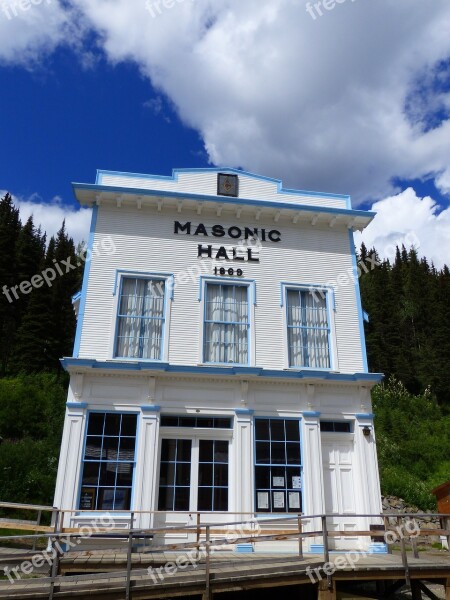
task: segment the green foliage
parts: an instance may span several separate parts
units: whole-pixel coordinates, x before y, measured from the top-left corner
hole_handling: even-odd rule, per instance
[[[415,395],[410,393],[401,382],[392,377],[386,383],[376,386],[372,393],[373,408],[375,415],[375,425],[382,490],[383,494],[400,496],[408,502],[422,509],[436,509],[435,497],[429,491],[450,478],[450,415],[445,415],[428,388],[423,394]]]
[[[37,503],[51,505],[53,498],[67,390],[66,385],[66,377],[60,378],[54,375],[40,374],[0,379],[0,434],[3,440],[0,446],[0,500],[14,502]]]

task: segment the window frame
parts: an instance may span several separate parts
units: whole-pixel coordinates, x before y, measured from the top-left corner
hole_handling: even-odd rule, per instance
[[[330,286],[315,284],[304,284],[280,282],[280,305],[283,310],[283,334],[285,353],[285,369],[292,370],[327,372],[333,371],[338,368],[337,359],[338,354],[337,350],[335,330],[335,321],[334,316],[336,311],[335,292],[334,288]],[[288,319],[288,291],[303,292],[322,292],[325,296],[325,301],[327,318],[329,367],[294,366],[290,364],[289,332]]]
[[[114,325],[111,329],[109,359],[117,361],[132,362],[154,362],[159,363],[168,361],[169,351],[169,338],[171,307],[173,299],[174,283],[174,275],[170,273],[148,272],[125,270],[116,270],[113,288],[114,304],[113,311]],[[136,279],[160,281],[164,282],[165,289],[164,293],[162,334],[161,349],[160,359],[118,356],[116,351],[119,322],[119,313],[122,287],[124,279]]]
[[[254,366],[255,354],[255,322],[256,288],[255,280],[239,278],[214,276],[201,276],[199,282],[199,293],[198,298],[200,306],[199,357],[199,365],[204,366],[239,367],[243,367]],[[247,342],[248,354],[246,363],[222,362],[214,362],[206,361],[204,349],[205,345],[206,327],[207,289],[207,284],[238,286],[247,287],[248,321]]]
[[[298,514],[305,511],[305,494],[304,486],[305,482],[304,445],[303,440],[304,434],[303,419],[299,416],[286,417],[259,415],[253,417],[253,505],[255,514],[264,516],[271,515],[289,515]],[[299,430],[300,460],[300,464],[296,465],[268,463],[257,463],[257,458],[256,445],[258,441],[256,431],[256,420],[279,421],[292,421],[298,424]],[[287,506],[288,502],[288,495],[290,491],[298,491],[287,485],[278,489],[286,493],[285,499],[286,503],[285,510],[273,512],[273,510],[269,510],[265,511],[258,508],[257,501],[259,488],[257,488],[256,475],[256,467],[262,467],[267,466],[270,470],[274,465],[286,469],[289,467],[299,468],[301,475],[301,489],[298,490],[300,494],[301,508],[297,511],[289,511]],[[274,485],[269,486],[269,493],[270,503],[272,503],[270,496],[274,490]]]
[[[121,462],[132,463],[132,480],[130,488],[130,509],[115,509],[114,516],[119,516],[122,514],[126,514],[131,510],[133,510],[136,478],[136,473],[140,426],[140,414],[138,411],[110,410],[103,410],[95,409],[93,410],[88,410],[84,422],[83,442],[82,444],[80,462],[78,491],[76,501],[76,509],[79,515],[86,516],[90,514],[90,510],[84,510],[80,508],[81,496],[83,487],[93,487],[97,488],[104,487],[115,489],[122,486],[91,486],[87,485],[83,486],[83,474],[85,462]],[[89,419],[91,414],[116,415],[126,416],[131,415],[136,416],[136,421],[135,444],[133,461],[100,461],[85,461],[85,456],[88,434]],[[101,512],[107,512],[113,509],[107,509],[95,508],[91,510],[96,513]],[[123,437],[121,436],[110,436],[113,437]],[[103,431],[102,438],[105,437]],[[123,436],[126,437],[134,437],[132,436]]]

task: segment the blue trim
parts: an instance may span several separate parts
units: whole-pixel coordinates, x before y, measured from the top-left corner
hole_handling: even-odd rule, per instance
[[[74,303],[81,298],[81,290],[72,296],[72,303]]]
[[[314,411],[303,411],[302,414],[305,417],[320,417],[321,413],[322,412]]]
[[[356,252],[354,241],[353,231],[349,229],[349,238],[350,250],[352,261],[352,266],[356,301],[357,307],[359,329],[363,366],[364,372],[368,373],[367,351],[366,350],[363,313],[360,293]]]
[[[80,346],[86,303],[87,292],[90,269],[93,252],[92,252],[96,226],[98,213],[98,206],[94,205],[92,209],[92,215],[86,255],[89,259],[85,262],[82,286],[80,304],[78,314],[75,339],[74,343],[73,356],[78,358],[79,354]]]
[[[203,298],[204,292],[204,287],[205,283],[214,283],[236,285],[241,285],[249,287],[251,291],[250,299],[250,303],[256,306],[256,281],[252,279],[225,277],[210,275],[200,275],[199,280],[198,301],[201,302]]]
[[[235,548],[236,553],[253,553],[254,551],[253,544],[251,543],[241,543],[236,545],[236,550]]]
[[[105,186],[93,184],[72,183],[73,191],[76,197],[77,190],[82,191],[87,191],[123,194],[135,194],[141,196],[159,197],[163,196],[169,198],[197,200],[203,202],[210,202],[233,205],[240,205],[244,204],[261,208],[269,208],[284,209],[292,211],[303,211],[336,215],[347,215],[352,217],[373,218],[376,213],[371,211],[365,211],[342,208],[328,207],[308,205],[275,201],[268,201],[243,198],[233,198],[222,196],[211,196],[199,194],[194,194],[186,192],[178,192],[155,190],[150,190],[139,188],[132,188],[113,186]]]
[[[382,542],[373,542],[369,545],[368,552],[370,554],[388,554],[388,549],[386,544]]]
[[[324,551],[324,545],[322,544],[311,544],[309,552],[315,554],[319,554],[323,555]]]
[[[369,315],[366,311],[363,310],[363,317],[364,321],[368,323],[370,322]]]
[[[376,416],[372,413],[358,413],[360,414],[355,414],[355,417],[358,419],[372,419]]]
[[[128,275],[132,275],[138,278],[156,279],[163,280],[168,283],[167,288],[169,292],[169,296],[171,300],[173,300],[174,290],[174,273],[146,272],[135,270],[116,269],[114,282],[114,286],[112,295],[115,296],[117,291],[119,275],[125,274]]]
[[[133,510],[134,494],[135,481],[137,461],[137,453],[139,440],[138,435],[140,431],[139,417],[139,413],[135,411],[131,411],[97,410],[89,410],[84,420],[84,429],[83,434],[84,436],[81,455],[79,463],[80,467],[79,472],[78,490],[76,504],[76,510],[80,510],[79,506],[83,484],[82,483],[85,452],[86,448],[88,423],[89,423],[89,415],[93,413],[102,414],[114,414],[127,415],[132,414],[136,415],[136,423],[135,446],[133,464],[133,473],[130,498],[130,511]],[[86,517],[88,513],[79,513],[79,515]],[[109,509],[98,509],[107,513]],[[115,513],[114,516],[117,517],[120,515]],[[130,461],[118,461],[121,462],[132,462]],[[115,491],[117,486],[113,486]],[[123,513],[128,516],[128,512]],[[104,437],[104,433],[103,431],[102,437]],[[101,487],[97,485],[96,488]]]
[[[176,168],[172,170],[172,176],[144,174],[114,171],[97,169],[96,184],[100,184],[102,179],[103,175],[127,176],[136,178],[178,182],[179,178],[179,174],[190,173],[230,173],[247,176],[256,179],[277,184],[277,192],[281,194],[286,194],[303,195],[327,198],[341,199],[346,201],[346,206],[351,207],[351,200],[349,195],[345,195],[322,192],[317,192],[302,190],[298,190],[283,188],[281,180],[276,179],[239,169],[226,167],[222,168]]]
[[[312,379],[343,382],[364,382],[379,383],[385,375],[374,373],[339,373],[327,371],[311,370],[304,369],[300,370],[289,369],[281,370],[264,369],[260,367],[204,365],[200,366],[190,365],[173,365],[165,362],[151,361],[122,361],[118,359],[107,361],[99,361],[95,359],[81,359],[74,357],[59,359],[65,371],[71,368],[83,368],[100,369],[116,371],[132,371],[136,372],[149,371],[184,374],[188,373],[197,375],[244,376],[255,376],[265,378],[274,378],[294,380]]]
[[[144,412],[160,412],[161,408],[161,406],[155,405],[142,405],[141,407],[141,411]]]
[[[69,409],[86,409],[88,405],[88,403],[84,402],[68,402],[70,401],[66,402],[66,407]]]
[[[251,409],[237,408],[233,410],[235,410],[235,414],[238,415],[252,415],[254,414],[254,410]]]

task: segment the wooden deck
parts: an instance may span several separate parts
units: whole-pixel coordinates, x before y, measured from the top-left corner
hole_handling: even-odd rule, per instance
[[[127,594],[126,553],[92,551],[67,553],[61,561],[61,571],[67,574],[56,576],[53,585],[50,577],[16,580],[13,584],[6,580],[0,582],[0,598],[22,599],[79,598],[95,597],[99,600],[125,599]],[[329,585],[330,580],[323,571],[323,557],[319,555],[307,555],[302,559],[292,555],[255,553],[251,554],[239,554],[228,552],[215,555],[211,558],[210,573],[210,594],[219,597],[221,593],[296,585],[312,585],[308,572],[318,581],[319,597],[337,597]],[[205,596],[206,564],[201,562],[194,567],[190,564],[172,574],[168,574],[179,554],[167,552],[154,555],[146,554],[132,554],[131,585],[128,596],[135,600],[197,596]],[[386,584],[394,584],[394,589],[405,583],[405,572],[401,556],[396,554],[376,555],[360,555],[353,567],[349,565],[336,569],[332,576],[332,586],[339,591],[340,582],[382,581]],[[450,600],[450,556],[446,553],[429,551],[422,553],[419,559],[408,555],[409,576],[413,584],[417,581],[432,581],[446,585],[447,598]],[[329,562],[339,564],[338,556],[346,560],[345,554],[331,553]],[[6,555],[0,561],[4,566]],[[417,598],[417,587],[413,597]]]

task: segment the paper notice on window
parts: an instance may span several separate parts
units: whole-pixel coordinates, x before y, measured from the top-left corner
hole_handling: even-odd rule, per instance
[[[269,507],[269,493],[267,492],[258,492],[257,495],[257,508],[260,509],[268,509]]]
[[[285,481],[284,477],[273,477],[273,487],[284,487],[285,485]]]
[[[276,509],[281,509],[285,508],[285,496],[284,492],[273,492],[273,508]]]
[[[292,479],[292,488],[295,489],[301,489],[301,476],[293,476]]]
[[[289,506],[290,509],[300,509],[300,493],[298,492],[289,492],[288,498]]]

